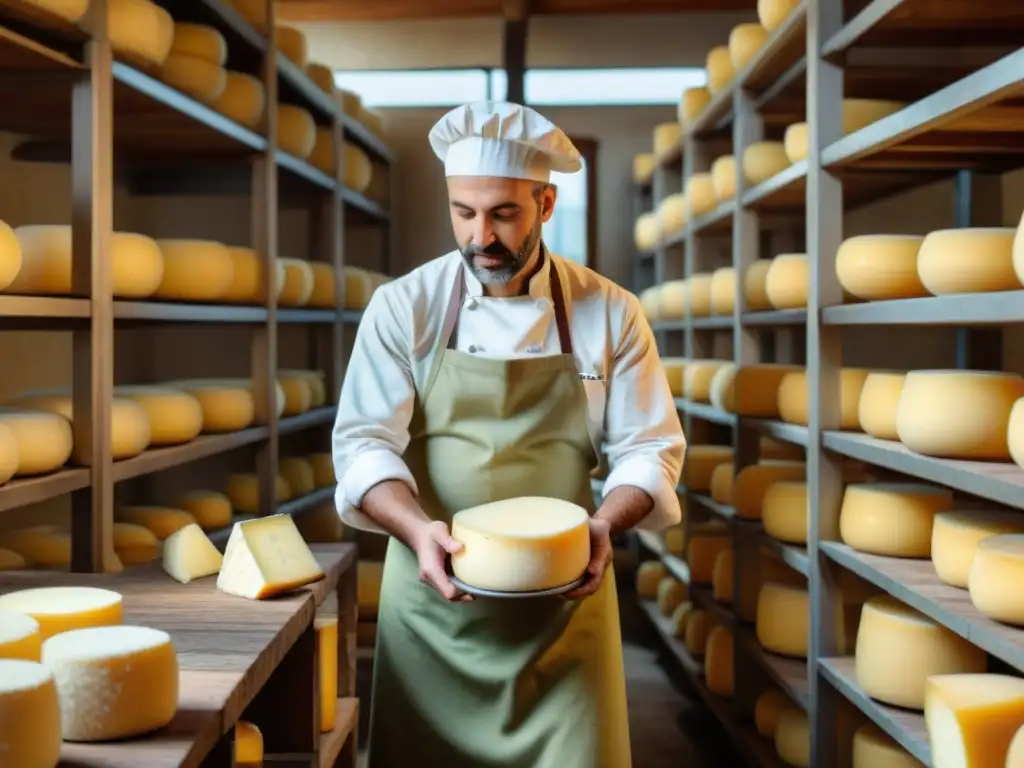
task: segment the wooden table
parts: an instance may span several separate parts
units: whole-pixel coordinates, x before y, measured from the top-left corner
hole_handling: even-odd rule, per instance
[[[180,668],[180,695],[177,716],[167,727],[148,736],[121,742],[94,744],[63,744],[61,765],[70,768],[217,768],[233,766],[233,729],[239,718],[254,722],[263,733],[266,753],[284,758],[277,766],[355,766],[358,705],[355,695],[356,547],[349,544],[319,544],[311,547],[327,576],[322,582],[274,600],[254,601],[224,594],[216,589],[214,576],[183,585],[169,578],[156,563],[130,568],[119,574],[79,574],[39,571],[7,572],[0,574],[0,593],[45,586],[97,586],[121,593],[124,601],[124,622],[168,631],[177,651]],[[316,641],[312,622],[317,608],[331,592],[336,592],[339,618],[339,709],[333,731],[320,735]]]

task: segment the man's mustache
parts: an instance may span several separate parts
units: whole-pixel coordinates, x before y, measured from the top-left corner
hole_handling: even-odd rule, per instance
[[[468,259],[478,255],[483,255],[500,258],[507,260],[512,260],[516,257],[504,244],[496,240],[487,246],[483,247],[474,244],[466,247],[463,252],[464,257]]]

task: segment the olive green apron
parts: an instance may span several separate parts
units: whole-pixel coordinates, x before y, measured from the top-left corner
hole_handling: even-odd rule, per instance
[[[630,768],[631,764],[617,596],[611,567],[597,593],[579,602],[559,596],[510,599],[477,598],[472,603],[449,603],[432,588],[419,582],[417,557],[395,538],[387,548],[379,611],[369,743],[369,768]],[[454,512],[480,504],[526,495],[560,498],[594,510],[589,475],[597,460],[587,427],[587,400],[572,352],[560,283],[554,263],[550,264],[551,290],[562,349],[561,355],[513,360],[487,360],[455,350],[454,334],[466,287],[460,270],[438,342],[441,347],[410,430],[413,437],[404,457],[418,483],[421,505],[429,516],[449,523]]]

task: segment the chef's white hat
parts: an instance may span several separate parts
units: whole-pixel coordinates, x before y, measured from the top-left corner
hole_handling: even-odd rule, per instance
[[[508,102],[482,101],[455,108],[439,120],[430,131],[429,140],[434,153],[444,162],[446,176],[477,176],[521,179],[548,182],[552,171],[571,173],[579,171],[582,166],[579,152],[563,131],[537,112],[527,107]]]

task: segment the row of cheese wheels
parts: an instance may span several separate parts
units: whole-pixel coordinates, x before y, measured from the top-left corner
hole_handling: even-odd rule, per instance
[[[262,303],[263,261],[255,249],[226,245],[215,241],[184,239],[153,239],[137,233],[114,232],[110,247],[112,295],[122,299],[153,299],[204,303],[255,304]],[[30,295],[72,295],[72,228],[68,225],[29,225],[12,228],[0,220],[0,292]],[[276,262],[275,291],[278,306],[333,309],[338,306],[334,265],[327,263],[280,257]],[[375,290],[390,279],[386,275],[355,267],[344,267],[344,309],[364,309]]]
[[[118,461],[133,458],[149,448],[166,447],[190,442],[203,434],[234,432],[249,428],[257,418],[252,380],[240,379],[197,379],[169,382],[160,385],[116,386],[112,398],[111,437],[113,458]],[[89,447],[75,444],[73,429],[73,395],[69,389],[22,393],[10,399],[0,409],[0,485],[14,478],[48,474],[64,466],[69,460],[80,465],[90,465]],[[277,416],[294,416],[328,403],[322,371],[279,371],[277,382]]]

